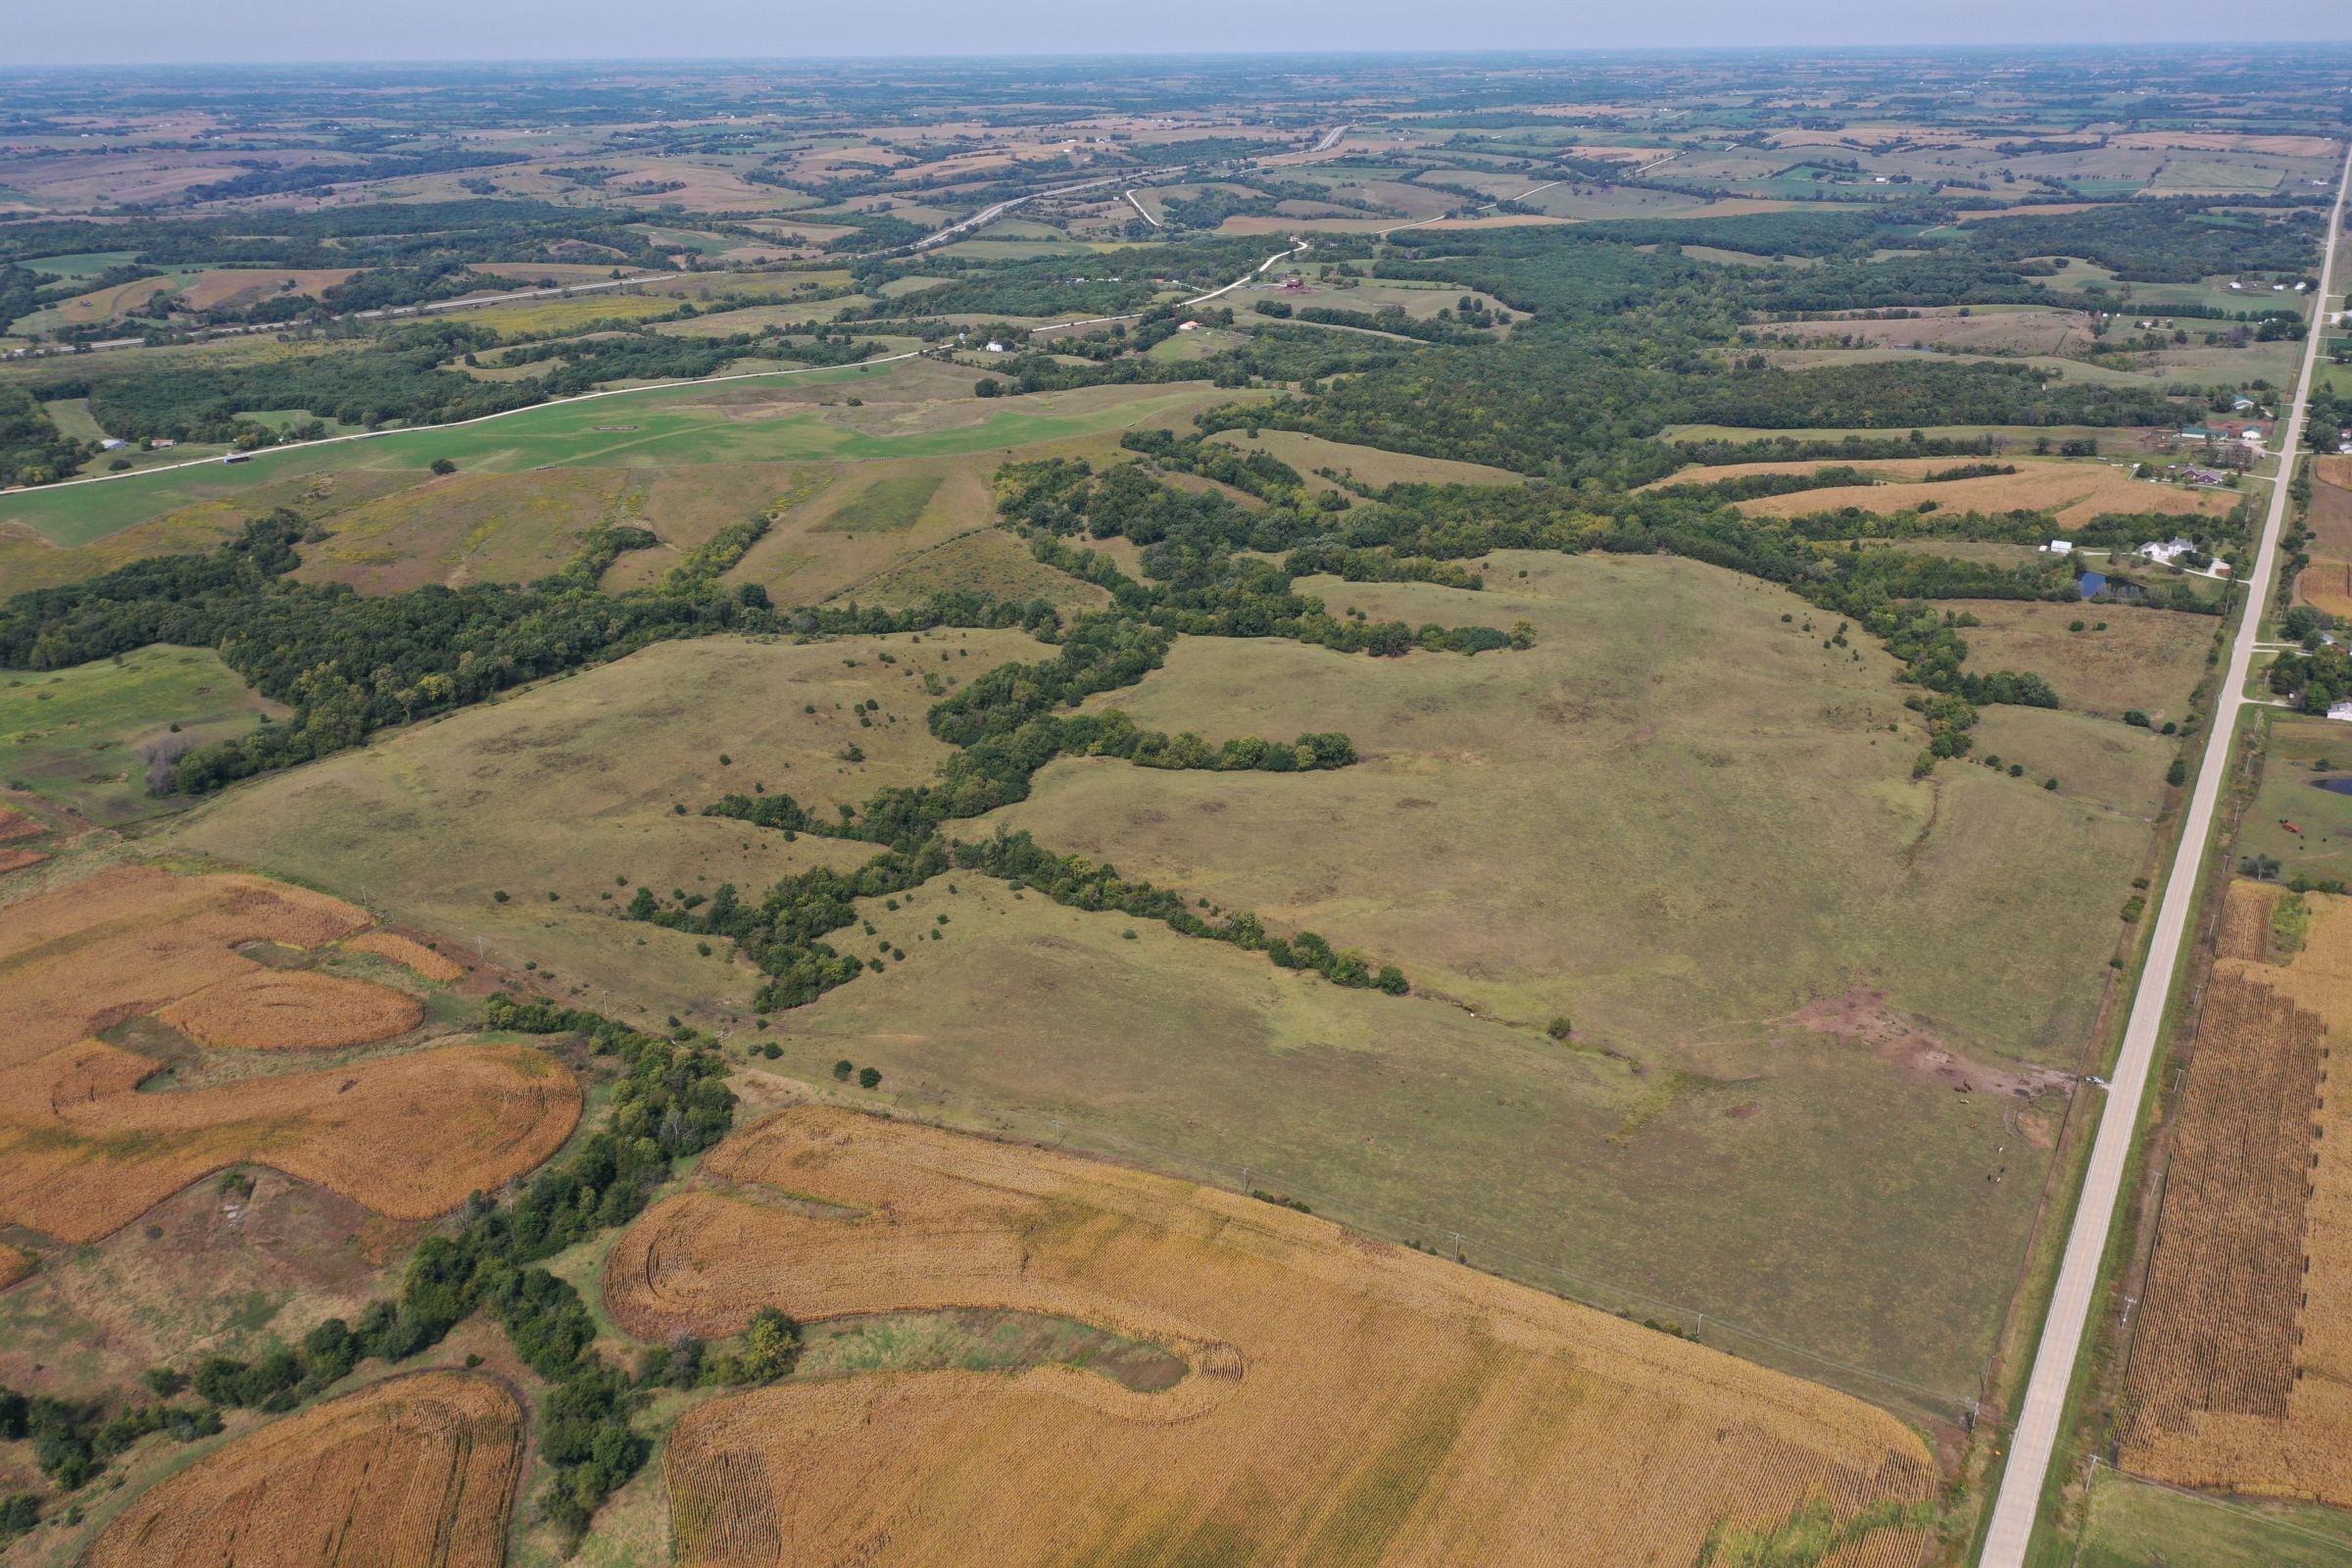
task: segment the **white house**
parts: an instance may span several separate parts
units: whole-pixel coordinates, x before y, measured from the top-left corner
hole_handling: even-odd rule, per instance
[[[2352,721],[2352,698],[2334,704],[2329,708],[2327,716],[2331,719]]]
[[[2053,539],[2040,548],[2041,552],[2061,556],[2072,555],[2074,547],[2071,541]]]
[[[2151,542],[2141,545],[2137,553],[2158,564],[2171,564],[2194,550],[2191,540],[2177,536],[2167,542]]]

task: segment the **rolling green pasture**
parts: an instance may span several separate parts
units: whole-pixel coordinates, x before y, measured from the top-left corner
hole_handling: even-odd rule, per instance
[[[199,744],[240,736],[282,709],[253,694],[212,650],[156,645],[121,657],[52,672],[0,672],[0,777],[68,806],[101,825],[115,825],[174,808],[146,793],[143,749],[176,733],[188,743]]]
[[[28,260],[22,264],[29,270],[53,274],[63,279],[76,279],[96,276],[113,268],[130,263],[137,253],[132,251],[80,253]]]
[[[1132,872],[1297,924],[1400,963],[1421,987],[1526,1025],[1565,1013],[1592,1040],[1713,1074],[1740,1072],[1793,1011],[1860,985],[1965,1054],[2019,1064],[2072,1065],[2103,998],[2121,903],[2149,850],[2146,821],[1967,765],[1910,778],[1923,739],[1877,646],[1824,646],[1835,628],[1787,593],[1689,561],[1495,554],[1482,594],[1422,585],[1301,583],[1333,608],[1414,624],[1532,621],[1538,645],[1526,653],[1374,661],[1288,644],[1187,639],[1141,687],[1096,699],[1154,727],[1226,736],[1345,730],[1368,760],[1350,770],[1298,776],[1152,774],[1083,759],[1053,762],[1004,820]]]
[[[727,637],[658,644],[626,658],[380,738],[369,746],[228,790],[175,823],[172,845],[349,894],[363,887],[379,904],[453,939],[486,938],[515,965],[534,960],[565,986],[587,982],[662,1013],[742,1009],[760,977],[724,944],[704,955],[691,936],[612,918],[639,884],[708,893],[730,881],[751,898],[782,876],[817,863],[856,865],[870,847],[804,837],[798,842],[698,811],[724,792],[763,785],[821,810],[891,785],[927,783],[946,750],[925,728],[925,668],[961,682],[1004,662],[1041,657],[1040,646],[1020,632],[948,631],[922,637],[852,638],[804,645]],[[870,726],[858,723],[858,703],[877,705]]]
[[[243,465],[208,464],[113,480],[63,485],[0,496],[0,524],[19,523],[59,545],[78,546],[193,504],[226,499],[258,482],[342,470],[421,469],[443,457],[469,470],[512,472],[553,466],[654,466],[797,461],[854,462],[949,456],[1098,434],[1189,412],[1210,398],[1200,384],[1093,388],[991,402],[972,398],[958,371],[943,382],[933,362],[901,362],[890,366],[824,369],[778,379],[662,387],[532,409],[472,424],[395,432],[370,439],[263,453]],[[867,407],[850,410],[838,397],[852,388],[866,397]],[[893,381],[912,396],[885,402]]]

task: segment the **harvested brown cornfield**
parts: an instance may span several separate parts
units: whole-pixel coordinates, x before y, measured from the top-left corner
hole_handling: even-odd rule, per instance
[[[361,1046],[409,1032],[426,1019],[422,1002],[379,985],[308,971],[260,969],[215,982],[154,1014],[171,1026],[206,1046],[243,1046],[250,1051],[326,1051],[337,1046]]]
[[[2257,960],[2267,957],[2271,943],[2271,920],[2278,902],[2287,891],[2278,884],[2236,878],[2227,888],[2223,911],[2216,937],[2216,955],[2222,958]]]
[[[35,1261],[32,1255],[18,1248],[7,1244],[0,1244],[0,1291],[12,1286],[33,1273]]]
[[[2296,579],[2296,594],[2300,600],[2333,615],[2352,616],[2352,566],[2340,561],[2315,560]]]
[[[576,1079],[555,1059],[530,1047],[466,1044],[380,1058],[344,1068],[282,1074],[194,1091],[140,1095],[135,1086],[156,1069],[146,1057],[94,1041],[52,1057],[36,1086],[27,1074],[0,1072],[0,1221],[22,1223],[71,1242],[98,1241],[203,1175],[234,1163],[259,1162],[330,1189],[393,1218],[428,1219],[535,1167],[561,1147],[577,1120],[581,1099]],[[19,1085],[39,1102],[18,1100]]]
[[[227,1446],[150,1490],[100,1534],[86,1560],[90,1568],[170,1563],[178,1568],[314,1568],[362,1564],[403,1568],[496,1568],[504,1559],[508,1517],[518,1469],[522,1432],[520,1404],[504,1386],[484,1376],[439,1371],[386,1380],[283,1421]]]
[[[400,964],[428,979],[446,983],[462,979],[466,972],[463,965],[421,944],[400,934],[379,929],[365,932],[342,943],[347,949],[379,956]]]
[[[536,1166],[566,1138],[581,1108],[578,1081],[550,1055],[529,1047],[454,1044],[322,1071],[283,1073],[188,1091],[138,1093],[160,1062],[96,1037],[116,1025],[220,990],[250,999],[256,980],[295,986],[270,995],[366,999],[367,1031],[345,1016],[323,1031],[297,1015],[261,1030],[232,1010],[223,1018],[199,1007],[185,1017],[192,1033],[248,1044],[295,1046],[376,1038],[416,1022],[415,1000],[390,989],[316,975],[267,969],[230,949],[257,939],[311,949],[350,935],[368,920],[364,912],[329,898],[249,876],[183,877],[134,868],[116,871],[0,910],[0,993],[9,1004],[9,1027],[0,1033],[0,1224],[22,1223],[73,1242],[97,1241],[191,1181],[230,1163],[261,1162],[322,1185],[395,1218],[428,1218]]]
[[[22,838],[33,836],[47,830],[40,821],[23,812],[7,807],[0,807],[0,843],[6,843]]]
[[[424,1015],[418,1000],[379,985],[318,972],[262,970],[227,977],[158,1011],[157,1017],[203,1044],[266,1050],[314,1050],[356,1046],[386,1039],[417,1027]]]
[[[967,1561],[979,1541],[993,1563],[1113,1561],[1617,1564],[1695,1560],[1712,1531],[1732,1544],[1813,1509],[1860,1524],[1837,1562],[1850,1568],[1918,1564],[1931,1546],[1921,1519],[1936,1479],[1922,1443],[1893,1418],[1840,1395],[1278,1206],[1129,1169],[805,1106],[778,1114],[714,1151],[706,1169],[732,1189],[678,1196],[633,1225],[609,1262],[606,1300],[627,1329],[649,1339],[732,1333],[769,1302],[808,1319],[901,1308],[989,1305],[1079,1318],[1168,1347],[1192,1368],[1172,1390],[1145,1395],[1068,1367],[997,1375],[943,1370],[781,1386],[698,1406],[676,1428],[665,1463],[679,1561],[690,1564]],[[826,1219],[760,1196],[760,1187],[844,1206],[861,1217]]]
[[[2195,491],[2141,481],[2105,465],[2064,464],[2025,464],[2017,473],[1966,479],[1834,487],[1739,502],[1739,510],[1754,516],[1801,516],[1854,507],[1883,516],[1932,501],[1948,512],[2007,513],[2013,510],[2049,511],[2062,525],[2076,526],[2107,513],[2157,514],[2215,516],[2228,513],[2239,498],[2232,492]]]
[[[0,874],[42,862],[49,858],[44,853],[19,848],[0,848]]]
[[[2303,950],[2283,967],[2228,956],[2245,949],[2253,900],[2232,895],[2180,1107],[2157,1245],[2132,1358],[2124,1461],[2131,1469],[2174,1483],[2352,1505],[2352,1161],[2342,1146],[2352,1135],[2352,1115],[2328,1089],[2330,1032],[2352,1024],[2352,900],[2310,894],[2312,918]]]

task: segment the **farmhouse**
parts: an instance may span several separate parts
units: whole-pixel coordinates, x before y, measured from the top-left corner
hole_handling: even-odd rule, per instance
[[[2167,542],[2150,542],[2140,546],[2137,553],[2158,564],[2170,564],[2194,552],[2193,543],[2185,538],[2177,536]]]

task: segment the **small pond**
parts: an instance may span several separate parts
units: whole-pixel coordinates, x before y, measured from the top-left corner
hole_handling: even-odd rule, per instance
[[[2341,795],[2352,795],[2352,777],[2329,777],[2311,781],[2314,786],[2323,790]]]

